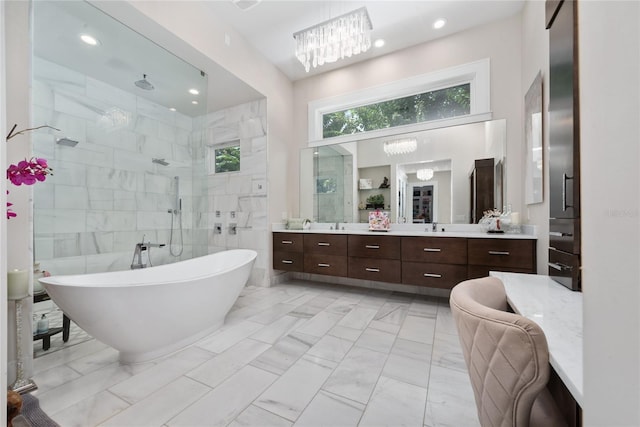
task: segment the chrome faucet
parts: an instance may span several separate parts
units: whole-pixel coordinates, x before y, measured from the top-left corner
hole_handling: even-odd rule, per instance
[[[437,222],[432,222],[432,231],[435,232],[437,231]]]
[[[136,244],[132,261],[131,269],[137,269],[146,268],[148,264],[143,263],[142,256],[143,251],[148,251],[152,247],[156,247],[160,248],[165,246],[165,244],[162,244],[147,242],[145,244],[144,239],[145,235],[143,235],[142,242]],[[149,266],[152,266],[150,259],[150,257],[148,257],[149,262]]]

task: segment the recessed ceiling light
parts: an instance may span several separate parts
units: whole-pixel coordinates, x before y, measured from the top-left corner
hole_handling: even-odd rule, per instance
[[[383,39],[377,39],[376,41],[375,39],[374,46],[377,48],[383,47],[385,44],[385,40]]]
[[[177,111],[176,108],[172,107],[168,109],[173,112]]]
[[[197,105],[198,103],[198,101],[194,100],[193,99],[192,104]]]
[[[440,29],[445,26],[446,22],[447,22],[446,19],[442,18],[440,18],[434,22],[433,27],[435,29]]]
[[[194,88],[190,89],[189,88],[189,93],[193,94],[194,95],[198,95],[199,93],[200,92],[196,89],[192,89]]]
[[[99,44],[99,41],[94,37],[90,35],[86,34],[81,34],[80,36],[81,40],[87,44],[92,45],[90,46],[95,46]]]

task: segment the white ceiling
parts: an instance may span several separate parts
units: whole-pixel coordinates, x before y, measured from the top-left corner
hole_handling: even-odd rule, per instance
[[[415,0],[377,1],[263,0],[253,8],[243,11],[230,0],[209,0],[205,2],[212,15],[232,25],[243,37],[293,81],[365,60],[512,15],[521,10],[525,0]],[[167,107],[176,107],[180,112],[192,116],[203,114],[203,106],[209,112],[257,99],[263,96],[227,71],[213,63],[205,70],[208,75],[208,92],[199,70],[85,2],[76,1],[34,2],[34,48],[37,55]],[[308,74],[294,56],[293,33],[366,5],[373,25],[372,37],[386,39],[384,48],[371,48],[368,52],[313,69]],[[78,34],[92,31],[102,43],[96,48],[90,48],[79,41]],[[186,90],[194,86],[208,94],[208,99],[201,95],[198,107],[191,104],[192,97]],[[154,91],[145,91],[134,86],[135,81],[141,79],[144,73],[155,87]],[[447,24],[442,30],[433,30],[432,22],[441,17],[447,18]]]
[[[398,50],[516,14],[522,9],[525,0],[396,0],[360,1],[356,0],[336,1],[302,0],[264,0],[250,9],[243,11],[230,0],[217,0],[206,3],[212,13],[234,27],[244,38],[293,81],[315,74],[338,68]],[[372,48],[365,53],[314,69],[307,73],[295,57],[293,33],[358,8],[366,5],[373,26],[372,40],[382,38],[387,42],[383,48]],[[440,30],[433,29],[432,24],[437,18],[445,18],[448,24]]]

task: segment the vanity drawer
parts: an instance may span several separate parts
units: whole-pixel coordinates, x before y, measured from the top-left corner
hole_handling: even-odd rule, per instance
[[[302,253],[295,252],[273,251],[273,268],[277,270],[291,271],[298,272],[302,272],[304,264],[304,258]]]
[[[339,255],[347,256],[347,235],[319,234],[304,234],[304,254],[312,253],[316,254]]]
[[[304,272],[307,273],[346,277],[348,272],[347,260],[347,256],[308,253],[304,253]]]
[[[532,269],[526,268],[495,266],[473,265],[468,265],[468,279],[472,279],[485,277],[489,276],[490,271],[496,271],[518,273],[526,273],[531,274],[535,273]]]
[[[515,268],[524,271],[533,271],[535,268],[535,245],[533,240],[519,239],[477,239],[468,239],[468,257],[470,265],[479,265],[497,267],[493,270],[506,271],[499,268],[506,267]]]
[[[457,284],[467,279],[467,265],[442,264],[413,262],[402,262],[402,283],[406,284],[439,288],[450,289]]]
[[[388,259],[400,259],[400,252],[401,248],[400,237],[396,236],[387,236],[377,235],[373,236],[353,235],[348,235],[348,253],[350,257],[367,257],[379,259],[381,258]]]
[[[276,252],[282,251],[291,252],[296,252],[303,253],[303,233],[281,233],[273,232],[273,251]]]
[[[369,257],[364,258],[358,257],[349,257],[348,272],[349,277],[353,278],[386,282],[400,283],[401,279],[401,260],[373,258]]]
[[[467,239],[463,238],[433,237],[403,237],[401,243],[402,259],[403,261],[467,265]]]

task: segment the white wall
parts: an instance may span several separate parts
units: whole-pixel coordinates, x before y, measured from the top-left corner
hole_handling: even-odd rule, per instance
[[[0,389],[3,390],[7,389],[7,316],[0,316]],[[4,43],[0,43],[0,135],[6,135],[6,107],[5,58],[5,47]],[[6,286],[7,259],[3,255],[0,259],[0,305],[2,313],[7,313],[7,287]],[[5,6],[5,2],[0,2],[0,34],[4,34]],[[0,184],[0,206],[5,206],[6,202],[5,191],[6,193],[6,181],[2,180]],[[3,144],[0,148],[0,165],[6,166],[6,145]],[[6,238],[0,237],[0,253],[6,253],[7,245]],[[0,236],[6,236],[7,229],[5,221],[0,221]],[[0,408],[6,408],[6,393],[0,393]],[[0,411],[0,425],[6,425],[6,411]]]
[[[486,58],[491,59],[491,107],[494,119],[507,118],[507,201],[512,204],[514,211],[523,211],[523,197],[518,185],[509,185],[513,182],[520,183],[520,159],[522,155],[522,100],[512,94],[521,92],[521,19],[519,14],[510,18],[396,52],[380,57],[298,81],[294,83],[294,110],[295,141],[299,148],[307,147],[307,119],[308,103],[314,100],[336,96],[406,78]],[[291,197],[295,199],[294,206],[298,206],[298,162],[291,164],[289,174],[290,180],[288,188]],[[514,167],[509,167],[510,158],[517,162]]]
[[[640,185],[640,140],[640,3],[636,1],[578,2],[579,21],[581,166],[582,268],[584,303],[584,366],[585,426],[640,426],[640,249]]]
[[[30,45],[29,20],[30,2],[3,2],[5,6],[5,54],[10,60],[5,61],[7,83],[6,88],[6,123],[8,132],[14,123],[18,125],[17,129],[29,128],[30,92]],[[14,204],[13,209],[18,216],[7,221],[6,243],[9,250],[1,252],[6,255],[7,269],[31,269],[32,258],[31,221],[32,210],[30,201],[32,192],[32,186],[22,186],[6,185],[10,193],[7,199]],[[30,134],[16,136],[6,144],[7,156],[5,165],[31,157],[31,147]],[[15,379],[15,320],[14,304],[10,303],[7,312],[9,318],[7,339],[8,365],[8,381],[10,385]],[[23,302],[23,324],[22,343],[23,355],[30,355],[32,350],[31,315],[32,301],[26,298]],[[31,375],[31,358],[27,357],[24,361],[25,376]]]
[[[549,240],[548,236],[549,226],[549,139],[548,124],[549,78],[548,74],[549,66],[549,37],[548,32],[545,28],[545,4],[541,1],[526,2],[522,15],[522,41],[526,54],[522,56],[522,79],[520,92],[523,100],[526,93],[533,82],[538,72],[542,71],[543,85],[543,187],[543,203],[525,205],[522,218],[537,226],[538,235],[537,252],[538,274],[547,274]],[[510,159],[510,166],[524,172],[525,168],[524,154],[518,159]],[[524,181],[520,180],[517,190],[521,193],[525,192]],[[524,126],[521,126],[521,141],[524,141]]]

